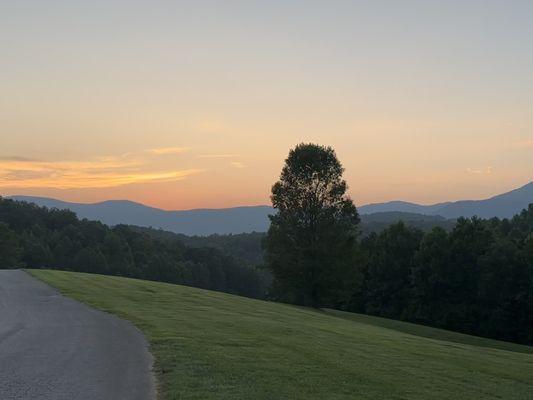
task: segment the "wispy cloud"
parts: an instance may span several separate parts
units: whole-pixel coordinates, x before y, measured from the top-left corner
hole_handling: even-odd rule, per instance
[[[127,156],[122,157],[102,157],[89,161],[34,161],[19,157],[13,157],[0,159],[0,187],[9,188],[51,188],[64,189],[105,188],[138,183],[168,182],[180,180],[203,171],[199,169],[163,170],[148,171],[146,167],[142,162]]]
[[[39,161],[37,160],[19,156],[0,156],[0,161]]]
[[[480,175],[484,174],[487,175],[492,173],[493,172],[493,168],[489,166],[484,168],[479,169],[471,168],[467,168],[467,170],[466,171],[471,174],[476,174]]]
[[[236,168],[243,168],[246,166],[241,162],[237,161],[233,161],[229,164],[232,166]]]
[[[514,147],[525,149],[523,148],[533,148],[533,139],[528,139],[524,140],[518,141],[514,143]]]
[[[238,154],[206,154],[197,156],[198,158],[213,159],[217,159],[229,158],[240,157],[240,155]]]
[[[159,155],[174,155],[181,154],[189,150],[189,148],[187,147],[165,147],[163,148],[157,148],[149,149],[148,152],[152,154]]]

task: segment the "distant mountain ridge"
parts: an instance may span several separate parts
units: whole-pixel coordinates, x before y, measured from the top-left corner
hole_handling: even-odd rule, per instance
[[[109,225],[125,224],[156,228],[189,235],[232,234],[251,232],[265,232],[269,225],[268,216],[275,211],[269,206],[249,206],[220,209],[198,209],[178,211],[168,211],[125,200],[112,200],[91,204],[74,203],[43,197],[21,196],[10,196],[12,199],[29,202],[50,208],[68,209],[76,213],[81,218],[100,221]],[[400,220],[438,222],[443,219],[454,219],[462,216],[469,217],[476,215],[483,218],[499,217],[508,219],[533,203],[533,182],[520,188],[485,200],[448,202],[431,205],[421,205],[414,203],[395,201],[385,203],[365,205],[358,207],[364,223],[390,223]]]
[[[371,214],[377,212],[400,211],[428,215],[437,215],[447,218],[471,217],[476,215],[481,218],[490,218],[494,217],[503,218],[509,218],[526,208],[533,202],[533,181],[519,188],[484,200],[467,200],[461,201],[440,203],[432,205],[421,205],[414,203],[396,201],[384,203],[366,205],[358,208],[361,214]]]
[[[433,205],[424,205],[403,201],[389,201],[391,202],[379,203],[374,203],[358,207],[359,212],[362,214],[370,214],[386,212],[401,212],[428,215],[439,215],[437,211],[453,203],[450,202],[440,203]]]
[[[74,212],[81,218],[100,221],[108,225],[124,224],[155,228],[188,235],[199,235],[224,234],[250,232],[263,232],[267,230],[269,222],[268,215],[273,213],[272,207],[266,206],[248,206],[220,209],[201,209],[170,211],[160,209],[127,200],[112,200],[90,204],[73,203],[42,197],[20,196],[10,196],[15,200],[23,201],[50,208],[68,209]]]

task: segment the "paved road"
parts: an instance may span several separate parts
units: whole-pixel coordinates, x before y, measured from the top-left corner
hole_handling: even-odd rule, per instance
[[[58,292],[33,278],[24,272],[16,271],[0,271],[0,400],[147,400],[155,398],[153,378],[151,372],[152,361],[144,338],[140,332],[129,323],[107,314],[92,309],[73,300],[61,296]]]

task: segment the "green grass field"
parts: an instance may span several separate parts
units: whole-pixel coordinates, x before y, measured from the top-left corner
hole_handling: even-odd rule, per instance
[[[182,286],[114,277],[53,271],[33,270],[33,275],[57,288],[66,295],[129,320],[144,332],[151,344],[151,350],[156,358],[160,399],[374,399],[533,399],[533,348],[463,335],[401,322],[353,314],[330,311],[320,311],[255,300]]]

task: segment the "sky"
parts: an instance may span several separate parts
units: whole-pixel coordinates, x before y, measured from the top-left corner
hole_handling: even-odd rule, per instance
[[[99,1],[0,1],[0,195],[37,195],[82,202],[127,199],[166,209],[215,208],[269,203],[270,186],[276,181],[290,148],[303,141],[332,146],[343,164],[350,194],[357,205],[392,200],[407,200],[426,204],[449,200],[486,198],[533,181],[533,1],[278,1]]]

